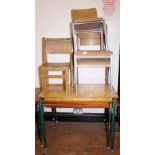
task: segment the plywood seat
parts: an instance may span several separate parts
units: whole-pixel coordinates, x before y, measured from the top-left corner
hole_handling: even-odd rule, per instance
[[[110,51],[104,51],[90,50],[89,51],[85,50],[83,51],[78,51],[77,54],[77,58],[110,58],[112,56],[112,52]]]
[[[110,67],[110,60],[104,59],[95,59],[89,58],[91,59],[78,59],[77,62],[77,66],[80,67]]]

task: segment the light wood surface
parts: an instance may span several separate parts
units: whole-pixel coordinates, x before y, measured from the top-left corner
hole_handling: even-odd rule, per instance
[[[80,39],[80,44],[81,46],[85,46],[88,45],[86,46],[100,45],[100,34],[96,32],[97,33],[80,33],[76,36]]]
[[[87,23],[92,22],[90,23],[95,22],[103,21],[103,18],[97,17],[99,18],[91,18],[77,19],[72,22],[80,24],[81,23]]]
[[[48,53],[53,54],[51,53],[56,54],[69,54],[73,52],[73,48],[71,39],[67,38],[44,38],[45,44],[45,52]]]
[[[47,69],[58,69],[59,70],[63,69],[64,71],[64,68],[68,68],[70,65],[70,63],[45,63],[47,64],[43,64],[42,67],[42,68]]]
[[[39,95],[41,91],[40,88],[35,88],[35,101],[36,103],[39,99]]]
[[[77,32],[78,30],[78,33],[85,33],[92,32],[90,33],[95,32],[100,32],[99,29],[100,25],[99,21],[96,21],[92,22],[88,22],[78,23],[74,23],[74,27]]]
[[[80,67],[110,67],[110,60],[102,59],[78,59],[77,62],[77,66]]]
[[[110,58],[112,54],[112,52],[110,51],[101,51],[89,50],[86,50],[82,51],[78,51],[77,54],[77,58]]]
[[[76,96],[74,89],[75,88],[69,87],[69,92],[67,95],[65,92],[63,85],[58,85],[56,84],[51,86],[49,84],[48,90],[49,90],[47,94],[45,96],[42,91],[39,95],[39,97],[42,97],[46,99],[44,100],[50,100],[59,102],[61,101],[65,102],[70,101],[75,101],[79,102],[84,101],[91,101],[95,102],[100,101],[106,101],[104,100],[110,101],[113,99],[111,98],[116,98],[118,97],[114,89],[113,88],[111,94],[109,90],[110,88],[110,86],[105,84],[79,84],[78,91],[78,95]]]
[[[100,84],[96,85],[84,84],[80,84],[78,88],[78,93],[77,97],[74,90],[71,86],[67,95],[64,90],[63,85],[52,85],[52,87],[49,86],[50,91],[45,95],[41,92],[39,96],[43,98],[43,103],[45,107],[55,108],[53,107],[60,108],[109,108],[111,101],[112,103],[112,98],[116,99],[117,97],[117,95],[114,89],[112,90],[111,95],[109,89],[109,85]]]
[[[96,20],[97,18],[97,12],[96,8],[91,8],[87,9],[75,9],[71,10],[71,15],[73,23],[74,22],[80,20],[88,20],[88,19],[92,20]]]

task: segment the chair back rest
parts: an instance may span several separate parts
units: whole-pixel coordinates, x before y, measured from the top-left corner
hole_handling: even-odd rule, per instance
[[[47,54],[69,54],[73,53],[73,49],[72,42],[70,38],[42,38],[42,59],[43,63],[47,63]]]
[[[80,33],[76,36],[78,37],[77,41],[78,39],[78,45],[81,46],[91,46],[100,45],[100,34],[96,32],[97,33]]]
[[[90,8],[88,9],[75,9],[71,10],[71,13],[72,21],[75,22],[79,20],[96,20],[97,18],[97,12],[96,8]]]

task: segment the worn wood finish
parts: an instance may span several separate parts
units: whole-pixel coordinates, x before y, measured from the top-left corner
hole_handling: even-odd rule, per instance
[[[42,41],[42,63],[43,63],[41,67],[40,68],[40,73],[41,87],[44,94],[46,94],[48,91],[48,79],[53,78],[61,78],[64,80],[64,84],[66,92],[67,94],[69,90],[68,86],[69,84],[69,71],[70,69],[71,80],[71,84],[73,87],[73,60],[72,62],[73,56],[73,51],[72,42],[70,38],[43,38]],[[66,63],[57,63],[47,62],[47,54],[69,54],[70,56],[70,62]],[[62,71],[62,75],[48,75],[49,70],[50,71]]]
[[[79,84],[78,90],[78,94],[77,97],[74,90],[70,85],[69,89],[69,93],[67,95],[65,92],[63,88],[63,85],[54,85],[50,86],[49,84],[48,89],[50,90],[45,96],[43,92],[42,91],[39,95],[40,98],[41,96],[44,100],[45,101],[50,103],[53,102],[57,103],[61,102],[65,103],[69,102],[70,103],[76,103],[80,102],[85,103],[94,103],[95,106],[95,103],[107,102],[111,102],[112,100],[112,98],[116,98],[118,97],[114,89],[112,89],[111,95],[109,90],[110,88],[110,86],[109,85],[101,84]],[[74,106],[74,104],[71,105]]]
[[[112,91],[110,95],[110,89],[109,85],[99,84],[80,84],[78,88],[78,93],[77,97],[74,90],[70,85],[68,94],[67,95],[63,88],[63,85],[52,85],[52,87],[49,85],[48,89],[50,90],[45,96],[43,92],[42,91],[39,95],[39,97],[42,97],[44,105],[48,107],[52,107],[71,108],[109,108],[109,104],[112,100],[112,98],[117,98],[117,95],[114,89]]]

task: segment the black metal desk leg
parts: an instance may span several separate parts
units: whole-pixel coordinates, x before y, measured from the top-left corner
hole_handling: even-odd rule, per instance
[[[114,149],[114,145],[115,131],[115,101],[113,98],[112,103],[112,115],[111,128],[111,150],[113,153]]]
[[[45,132],[44,123],[44,110],[43,109],[42,98],[40,98],[39,103],[39,113],[40,127],[41,133],[40,131],[41,135],[40,137],[41,139],[41,146],[43,146],[42,143],[43,140],[45,148],[46,150],[47,148],[47,144]]]
[[[57,115],[56,108],[51,108],[52,112],[52,120],[56,122],[57,122]]]

